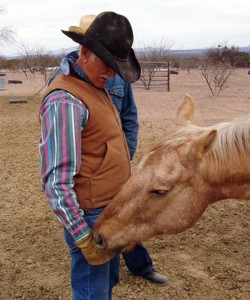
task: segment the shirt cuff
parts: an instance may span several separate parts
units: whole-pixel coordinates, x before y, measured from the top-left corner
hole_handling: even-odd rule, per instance
[[[67,227],[68,232],[69,231],[73,238],[76,242],[88,235],[91,231],[91,230],[86,222],[83,220],[84,221],[80,221],[72,226]]]

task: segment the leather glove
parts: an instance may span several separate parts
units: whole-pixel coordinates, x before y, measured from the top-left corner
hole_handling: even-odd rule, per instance
[[[107,262],[112,259],[115,255],[115,253],[114,252],[102,250],[97,248],[94,241],[92,232],[85,237],[79,241],[75,242],[76,246],[80,248],[85,258],[91,266],[92,265],[98,265],[103,264]]]

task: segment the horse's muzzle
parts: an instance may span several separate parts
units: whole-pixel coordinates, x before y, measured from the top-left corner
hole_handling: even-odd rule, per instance
[[[98,234],[94,236],[95,243],[96,247],[102,250],[105,250],[107,246],[107,244],[103,234]]]

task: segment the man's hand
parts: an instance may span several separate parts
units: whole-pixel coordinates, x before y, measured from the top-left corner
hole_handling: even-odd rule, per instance
[[[97,248],[94,242],[93,235],[91,232],[90,234],[85,237],[79,241],[75,243],[77,247],[79,247],[81,250],[85,258],[91,266],[92,265],[98,265],[103,264],[107,262],[112,259],[115,255],[115,253],[110,251],[105,251]]]

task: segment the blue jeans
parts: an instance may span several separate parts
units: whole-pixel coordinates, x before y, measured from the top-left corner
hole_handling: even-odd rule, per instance
[[[120,259],[119,254],[115,257],[109,262],[101,265],[95,266],[89,265],[79,248],[75,246],[74,241],[70,233],[65,229],[64,231],[65,239],[70,251],[71,259],[71,284],[73,292],[73,300],[112,300],[112,289],[119,281],[119,269]],[[103,209],[101,208],[90,211],[86,211],[84,217],[90,228],[92,228]]]
[[[128,252],[123,254],[123,256],[126,265],[130,271],[134,276],[140,276],[150,271],[152,271],[153,267],[152,260],[147,251],[141,243],[135,246],[132,250]]]

